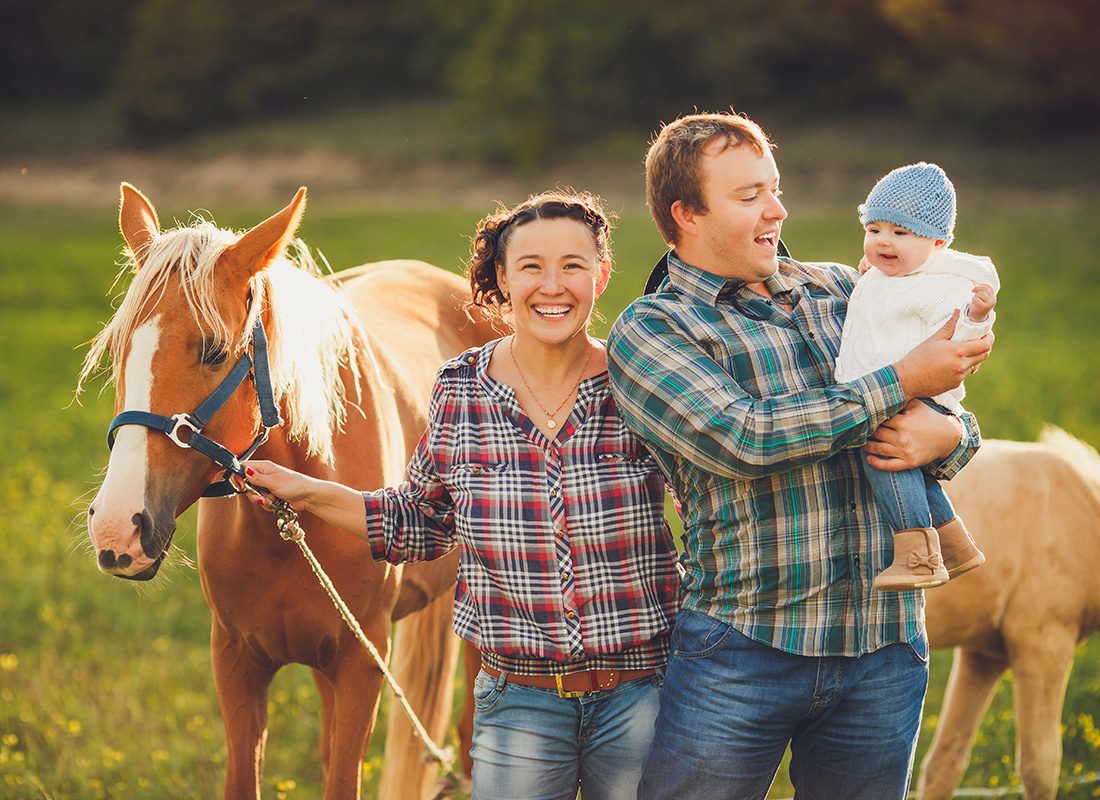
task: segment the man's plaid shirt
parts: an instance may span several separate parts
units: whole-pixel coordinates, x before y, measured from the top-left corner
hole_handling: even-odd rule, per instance
[[[858,655],[918,637],[924,629],[922,592],[872,593],[872,578],[890,563],[892,535],[878,512],[858,461],[859,449],[878,425],[903,408],[905,400],[895,368],[888,366],[852,382],[834,386],[833,374],[848,300],[858,276],[854,269],[832,264],[801,264],[787,259],[765,283],[777,300],[794,306],[791,314],[737,282],[689,266],[669,253],[669,275],[656,293],[639,298],[616,320],[609,337],[609,373],[622,415],[655,455],[680,500],[685,528],[685,607],[718,617],[753,639],[782,650],[805,655]],[[972,415],[963,416],[966,434],[955,452],[929,472],[942,479],[958,473],[977,449],[979,434]]]
[[[482,649],[485,664],[518,674],[555,674],[595,668],[638,669],[664,665],[668,636],[678,605],[679,584],[672,536],[663,517],[664,478],[650,455],[624,425],[610,392],[607,372],[581,381],[572,412],[553,442],[541,433],[519,407],[513,389],[486,374],[495,341],[446,363],[440,370],[431,400],[429,423],[400,487],[365,493],[367,529],[374,557],[395,563],[434,559],[459,546],[460,558],[454,613],[454,631]]]

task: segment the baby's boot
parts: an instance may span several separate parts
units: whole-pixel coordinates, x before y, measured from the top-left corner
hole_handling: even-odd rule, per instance
[[[929,588],[941,585],[949,580],[949,575],[943,564],[936,528],[915,528],[898,531],[893,534],[894,548],[894,559],[892,564],[874,579],[874,588],[883,591],[898,591]]]
[[[975,543],[961,518],[956,516],[949,521],[937,527],[944,565],[951,579],[980,566],[985,562],[985,556]]]

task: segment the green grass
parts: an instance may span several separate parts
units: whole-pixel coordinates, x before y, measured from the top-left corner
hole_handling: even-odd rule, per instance
[[[208,616],[194,570],[179,564],[163,579],[142,588],[98,574],[82,526],[83,507],[107,460],[103,437],[112,412],[112,397],[89,392],[78,406],[70,396],[85,342],[111,313],[108,298],[120,245],[113,210],[0,207],[0,332],[5,362],[0,374],[0,509],[0,574],[5,575],[0,629],[0,796],[7,798],[206,798],[220,794],[226,750],[209,663]],[[986,436],[1033,439],[1044,422],[1057,423],[1094,446],[1100,444],[1100,382],[1095,345],[1100,333],[1100,286],[1089,273],[1100,244],[1096,203],[1080,197],[1057,202],[1007,200],[990,194],[979,213],[964,213],[958,246],[994,257],[1003,278],[995,356],[969,384],[968,405],[979,415]],[[350,208],[331,209],[318,202],[309,209],[302,234],[338,269],[369,260],[414,256],[457,270],[474,222],[486,209],[423,209],[413,213]],[[271,733],[264,781],[267,797],[319,797],[318,700],[304,667],[282,671],[271,692]],[[1093,637],[1080,650],[1065,709],[1063,778],[1100,770],[1100,736],[1092,716],[1100,707],[1100,638]],[[638,293],[661,247],[649,221],[636,206],[627,206],[616,235],[617,272],[600,306],[609,321]],[[854,262],[861,241],[850,211],[824,211],[818,205],[794,207],[784,238],[799,257]],[[1014,782],[1010,685],[1005,682],[982,728],[964,786],[1007,786]],[[950,655],[936,653],[919,758],[928,744],[945,683]],[[214,209],[220,223],[246,227],[275,209]],[[380,765],[381,736],[376,736],[364,771],[366,797],[371,795]],[[182,521],[176,542],[194,559],[194,520],[191,512]],[[1062,797],[1087,798],[1094,787],[1068,789]],[[185,209],[164,208],[161,219],[185,218]],[[789,786],[779,782],[774,796],[790,795]]]

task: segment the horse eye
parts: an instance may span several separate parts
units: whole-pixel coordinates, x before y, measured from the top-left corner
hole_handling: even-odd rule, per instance
[[[221,346],[215,346],[211,345],[209,349],[204,348],[201,358],[202,364],[209,367],[218,367],[222,365],[228,356],[228,350]]]

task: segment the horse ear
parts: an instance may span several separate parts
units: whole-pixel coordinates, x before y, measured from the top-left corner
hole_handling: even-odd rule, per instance
[[[149,200],[136,187],[124,181],[120,186],[120,198],[119,221],[120,230],[134,258],[135,265],[140,268],[146,259],[148,247],[153,239],[159,232],[159,222],[155,209]]]
[[[236,244],[227,249],[226,254],[238,270],[243,270],[246,279],[265,268],[276,258],[281,255],[297,231],[306,203],[306,187],[300,187],[290,204],[282,210],[243,234]]]

